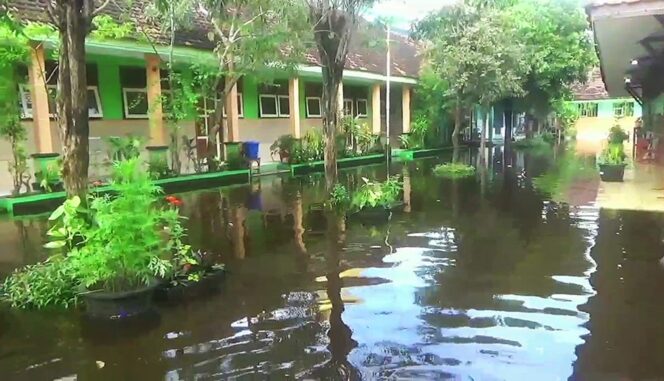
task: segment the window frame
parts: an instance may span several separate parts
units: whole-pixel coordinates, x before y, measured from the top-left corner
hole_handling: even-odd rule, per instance
[[[32,87],[27,84],[19,84],[19,92],[21,104],[21,119],[30,119],[34,118],[33,107],[34,107],[33,100]],[[90,109],[88,109],[88,118],[98,119],[103,118],[103,107],[99,93],[98,86],[87,86],[87,91],[92,91],[97,105],[98,113],[90,113]],[[48,84],[50,85],[46,85],[47,95],[49,97],[49,90],[57,90],[57,85]],[[30,98],[30,102],[32,107],[28,108],[27,103],[26,94],[29,94]],[[57,115],[55,112],[51,112],[49,103],[49,117],[53,118]]]
[[[321,97],[306,97],[305,99],[306,113],[307,118],[322,118],[322,101]],[[314,100],[318,101],[319,107],[319,114],[311,114],[309,108],[309,102],[310,100]]]
[[[238,102],[238,109],[239,107],[238,113],[238,117],[243,119],[244,115],[243,96],[241,92],[237,92]],[[227,115],[225,108],[225,103],[224,106],[222,110],[222,116],[226,119]],[[215,100],[218,99],[218,95],[219,94],[215,95]]]
[[[31,119],[34,117],[33,112],[33,101],[32,97],[31,86],[24,84],[19,84],[19,93],[21,104],[21,119]],[[30,100],[31,107],[28,108],[28,99],[26,98],[26,94],[29,96]]]
[[[353,99],[349,98],[344,98],[343,101],[343,112],[344,116],[349,116],[353,117],[355,116],[354,113],[355,109],[354,108],[354,104]],[[349,105],[350,107],[349,113],[346,113],[346,106]]]
[[[259,105],[260,117],[263,118],[278,118],[279,116],[279,111],[278,96],[275,94],[259,94]],[[273,114],[265,114],[263,111],[263,106],[262,99],[265,99],[272,99],[274,100],[275,108],[275,113]]]
[[[632,117],[634,114],[634,106],[633,102],[625,101],[621,101],[619,102],[615,102],[612,104],[613,108],[613,116],[619,118],[628,117]],[[620,114],[616,113],[617,110],[620,110]],[[628,111],[632,111],[630,113],[626,112]]]
[[[360,118],[364,118],[368,117],[368,99],[364,98],[360,98],[356,100],[356,106],[357,114],[356,116]],[[363,102],[365,106],[365,113],[361,114],[359,112],[359,106],[360,102]]]
[[[278,105],[277,112],[278,116],[284,118],[289,118],[290,116],[290,99],[289,95],[277,95],[277,107]],[[289,110],[287,114],[282,114],[281,111],[281,103],[285,98],[286,103],[288,106],[288,110]]]
[[[149,118],[149,101],[147,101],[147,88],[122,88],[123,100],[123,106],[125,119],[145,119]],[[148,109],[146,114],[130,114],[128,107],[127,94],[128,90],[130,92],[142,92],[145,94],[146,100],[148,104]]]
[[[579,113],[580,117],[598,117],[599,105],[597,102],[581,102],[583,103],[579,103]],[[591,110],[593,111],[591,112],[587,112]]]

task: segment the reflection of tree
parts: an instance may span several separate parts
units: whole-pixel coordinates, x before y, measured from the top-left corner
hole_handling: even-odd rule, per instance
[[[329,338],[328,350],[332,353],[330,360],[316,371],[319,379],[340,380],[360,380],[360,373],[348,360],[348,354],[357,346],[357,342],[352,339],[352,331],[344,322],[342,316],[344,309],[344,304],[341,294],[343,283],[340,277],[340,255],[342,246],[345,239],[345,219],[332,213],[328,213],[328,250],[326,255],[327,269],[326,273],[327,283],[326,292],[331,305],[331,310],[329,320],[330,327],[327,334]]]

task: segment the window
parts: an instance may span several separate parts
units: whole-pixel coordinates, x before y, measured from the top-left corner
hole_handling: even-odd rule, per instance
[[[103,117],[103,113],[97,86],[88,86],[88,112],[90,118],[99,118]],[[33,107],[30,88],[26,85],[22,84],[19,85],[20,95],[21,117],[24,118],[33,118]],[[57,107],[56,104],[57,85],[47,85],[49,109],[49,115],[54,118]]]
[[[582,117],[597,117],[598,113],[598,103],[588,102],[586,103],[579,103],[578,105],[579,115]]]
[[[627,102],[621,102],[613,103],[613,108],[615,118],[616,117],[630,117],[634,115],[634,104],[635,103],[626,101]]]
[[[31,93],[28,85],[20,84],[19,86],[20,98],[20,102],[21,118],[25,119],[26,118],[33,118],[32,110],[33,106],[32,105]]]
[[[351,99],[344,99],[343,102],[343,112],[344,116],[353,116],[353,108],[354,110],[353,104],[353,100]]]
[[[87,91],[88,91],[87,97],[88,99],[88,113],[89,117],[94,118],[99,118],[103,117],[103,113],[99,93],[97,87],[89,86]]]
[[[149,107],[147,96],[147,90],[144,88],[123,88],[124,109],[126,118],[134,119],[147,118]]]
[[[277,95],[260,95],[259,100],[260,111],[261,117],[278,117]]]
[[[368,114],[368,101],[365,99],[357,99],[356,104],[356,116],[361,117],[366,117]]]
[[[306,100],[306,109],[307,117],[310,118],[319,118],[322,116],[321,105],[321,98],[317,97],[307,97]]]
[[[261,117],[269,117],[273,118],[280,117],[290,117],[290,111],[288,87],[288,81],[275,81],[274,83],[261,85],[259,92],[259,99],[260,113]]]
[[[279,97],[278,95],[279,109],[279,116],[282,117],[289,117],[290,115],[290,110],[289,97],[287,96],[280,95]]]

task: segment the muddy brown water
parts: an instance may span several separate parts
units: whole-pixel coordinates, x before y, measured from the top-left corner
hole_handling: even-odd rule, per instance
[[[85,320],[79,311],[12,311],[0,308],[0,380],[221,380],[344,379],[601,380],[664,379],[664,271],[661,265],[663,215],[643,212],[598,210],[591,195],[575,195],[572,203],[562,202],[533,185],[533,177],[555,172],[557,160],[551,155],[505,155],[498,147],[489,158],[488,168],[471,180],[453,181],[432,177],[431,168],[445,157],[391,165],[390,172],[404,176],[406,209],[386,222],[351,219],[333,229],[310,208],[324,197],[322,176],[315,175],[298,178],[270,176],[245,186],[182,194],[192,245],[214,253],[229,269],[221,291],[177,305],[160,305],[156,314],[125,324],[104,324]],[[0,268],[4,273],[44,256],[40,247],[47,226],[43,216],[16,220],[0,219]],[[364,177],[385,178],[386,167],[379,165],[341,172],[342,182],[356,184]],[[569,187],[570,180],[561,176],[558,182]],[[596,182],[592,177],[574,181]]]

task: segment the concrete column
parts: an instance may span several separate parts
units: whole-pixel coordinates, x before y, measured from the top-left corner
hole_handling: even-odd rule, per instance
[[[290,131],[294,138],[299,138],[301,137],[300,106],[299,78],[294,77],[289,80],[289,99],[290,121]]]
[[[46,87],[46,71],[43,45],[39,44],[31,50],[31,61],[29,69],[29,76],[32,106],[35,146],[37,153],[51,153],[54,151],[53,142],[50,125],[50,117],[48,93]]]
[[[161,94],[160,57],[154,54],[145,54],[147,87],[147,99],[149,107],[148,111],[149,123],[149,144],[152,146],[162,146],[167,144],[167,133],[164,126],[163,113],[161,98]]]
[[[403,133],[407,133],[410,132],[411,122],[411,87],[405,84],[402,88],[402,115]]]
[[[225,104],[227,124],[227,134],[229,142],[240,142],[239,129],[238,99],[237,82],[227,94],[226,104]]]
[[[380,134],[381,130],[381,89],[380,84],[374,84],[372,87],[372,130],[374,134]]]

